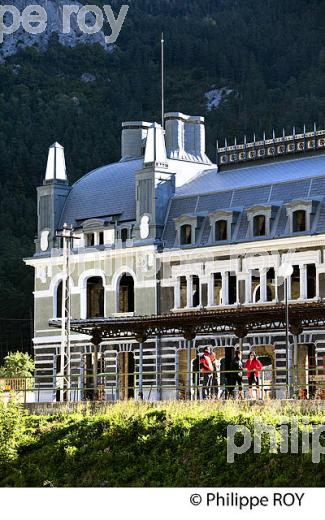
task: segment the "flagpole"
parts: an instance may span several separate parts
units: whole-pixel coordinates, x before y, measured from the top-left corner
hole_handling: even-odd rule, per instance
[[[164,86],[164,33],[162,33],[161,40],[161,101],[162,121],[162,128],[164,128],[164,121],[165,105]]]

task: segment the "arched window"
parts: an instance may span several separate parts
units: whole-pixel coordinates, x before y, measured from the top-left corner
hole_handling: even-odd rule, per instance
[[[304,210],[298,210],[293,213],[293,232],[302,232],[306,231],[306,211]]]
[[[119,313],[130,313],[134,312],[135,308],[134,301],[134,281],[132,276],[124,274],[120,280],[119,289]]]
[[[226,241],[228,238],[228,234],[227,230],[228,224],[226,220],[220,220],[215,223],[215,241]]]
[[[266,234],[266,219],[265,215],[258,215],[254,217],[253,224],[253,232],[254,236],[258,237],[259,236],[265,236]]]
[[[181,245],[191,245],[192,243],[192,226],[188,224],[184,225],[183,225],[180,230],[180,241]]]
[[[56,292],[56,316],[57,318],[61,318],[62,316],[62,298],[63,286],[63,282],[61,281],[57,287]]]
[[[87,319],[99,317],[104,317],[104,292],[103,281],[101,277],[92,277],[87,280]]]

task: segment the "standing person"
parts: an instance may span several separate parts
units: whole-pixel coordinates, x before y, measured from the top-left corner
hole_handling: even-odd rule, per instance
[[[237,349],[231,363],[231,368],[230,379],[231,383],[229,391],[230,396],[234,397],[234,391],[238,382],[238,398],[241,399],[243,398],[242,391],[243,390],[242,383],[242,379],[243,373],[242,375],[243,366],[241,357],[241,353],[239,349]]]
[[[200,398],[200,355],[197,353],[192,365],[193,369],[193,380],[194,394],[196,399],[199,400]]]
[[[251,352],[247,361],[245,365],[247,372],[248,381],[249,385],[249,397],[252,398],[253,392],[253,383],[256,387],[256,392],[257,398],[261,398],[259,382],[259,374],[263,367],[261,363],[257,358],[255,352]]]
[[[202,395],[203,399],[210,397],[213,380],[214,364],[213,362],[215,359],[210,347],[206,346],[200,360],[200,370],[203,377],[203,384]]]

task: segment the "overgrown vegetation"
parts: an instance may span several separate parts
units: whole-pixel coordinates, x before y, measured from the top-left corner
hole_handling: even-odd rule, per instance
[[[205,93],[214,88],[226,87],[234,92],[218,108],[207,114],[208,153],[214,160],[216,139],[240,137],[246,134],[250,140],[255,132],[259,137],[265,129],[270,136],[273,126],[279,135],[284,127],[290,132],[294,123],[298,132],[305,122],[310,128],[314,120],[323,127],[325,118],[325,1],[317,0],[183,0],[129,0],[130,10],[114,51],[110,55],[97,46],[81,46],[75,49],[61,47],[54,39],[47,53],[42,54],[34,47],[8,59],[6,64],[0,66],[0,292],[0,319],[30,318],[32,306],[32,270],[25,267],[22,258],[33,254],[33,241],[36,230],[36,187],[43,182],[48,148],[55,140],[65,145],[69,178],[72,182],[93,168],[119,159],[121,121],[135,119],[160,120],[160,33],[164,29],[166,42],[166,111],[176,110],[203,115],[206,111]],[[10,347],[30,336],[30,327],[15,322],[1,321],[0,334],[2,343]],[[95,75],[95,81],[87,83],[81,80],[83,73]],[[115,12],[124,0],[111,0]]]
[[[263,439],[262,454],[254,454],[252,449],[245,455],[237,456],[234,464],[228,464],[226,460],[227,425],[242,424],[253,430],[254,418],[258,417],[268,424],[279,425],[283,416],[296,416],[301,423],[302,415],[298,402],[284,409],[245,404],[219,403],[198,403],[194,404],[178,403],[143,404],[130,402],[109,406],[105,413],[92,415],[86,413],[62,414],[51,416],[24,416],[16,405],[0,408],[0,439],[3,444],[0,462],[0,486],[7,486],[111,487],[128,486],[138,487],[219,486],[324,486],[325,457],[318,465],[312,464],[311,454],[270,454],[267,439]],[[315,410],[307,415],[310,423],[316,425],[324,423],[325,413],[315,405]],[[10,432],[8,440],[4,432]]]

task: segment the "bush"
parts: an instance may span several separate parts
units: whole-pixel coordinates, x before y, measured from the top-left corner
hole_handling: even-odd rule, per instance
[[[0,400],[0,466],[13,460],[17,457],[17,448],[24,430],[24,414],[20,405],[13,397],[9,399],[8,404]]]

